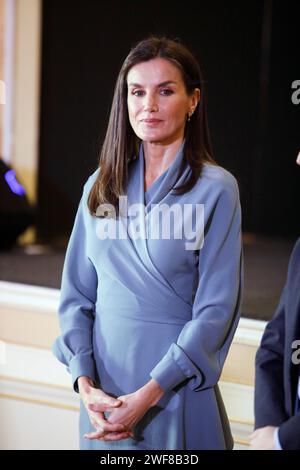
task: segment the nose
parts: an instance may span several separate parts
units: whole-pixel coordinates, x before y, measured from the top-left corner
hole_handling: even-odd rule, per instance
[[[158,107],[155,96],[153,94],[149,93],[150,94],[146,94],[144,100],[144,110],[148,112],[154,112],[158,110]]]

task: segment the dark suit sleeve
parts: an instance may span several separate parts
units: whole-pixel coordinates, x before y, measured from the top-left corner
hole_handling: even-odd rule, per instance
[[[274,316],[267,326],[263,335],[261,343],[256,355],[255,394],[255,429],[270,425],[273,426],[280,426],[288,417],[284,408],[284,376],[283,372],[284,362],[285,317],[286,303],[286,293],[287,289],[286,286],[283,290],[280,301]]]
[[[300,450],[300,412],[294,416],[291,417],[281,424],[279,428],[279,434],[278,434],[281,446],[285,450]],[[298,239],[291,256],[291,260],[289,268],[289,274],[290,284],[296,285],[295,293],[299,292],[298,291],[298,284],[297,279],[299,279],[300,253],[300,239]],[[298,311],[298,316],[300,313]]]
[[[279,434],[278,434],[281,446],[285,450],[300,450],[300,413],[292,417],[283,423],[279,428]]]

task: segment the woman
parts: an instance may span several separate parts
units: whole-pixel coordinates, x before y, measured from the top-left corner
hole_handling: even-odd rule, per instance
[[[230,173],[214,163],[208,131],[202,75],[196,60],[182,44],[166,38],[150,37],[137,44],[126,58],[118,77],[106,136],[101,153],[99,167],[85,184],[68,247],[63,272],[59,313],[62,335],[56,340],[53,350],[58,359],[65,364],[72,375],[74,388],[81,395],[80,426],[81,449],[224,449],[233,447],[229,425],[217,383],[238,322],[241,288],[241,221],[239,197],[236,181]],[[173,232],[165,235],[173,219]],[[157,235],[159,223],[162,219],[162,232]]]

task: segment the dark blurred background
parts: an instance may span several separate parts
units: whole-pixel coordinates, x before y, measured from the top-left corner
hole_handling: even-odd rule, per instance
[[[291,103],[292,82],[300,78],[298,45],[300,2],[276,0],[236,1],[191,1],[186,3],[170,1],[111,1],[43,0],[42,74],[38,228],[40,237],[53,241],[57,238],[69,234],[84,182],[97,165],[98,152],[105,132],[115,81],[122,62],[132,46],[150,33],[166,34],[171,37],[178,37],[194,52],[203,68],[207,87],[209,120],[216,160],[234,174],[240,183],[244,231],[276,236],[296,236],[299,232],[300,196],[297,192],[300,176],[295,167],[295,159],[300,148],[299,137],[300,106]]]
[[[38,203],[35,214],[38,241],[44,248],[26,247],[25,251],[18,249],[0,254],[0,279],[59,288],[65,251],[84,183],[97,166],[99,152],[106,128],[116,79],[123,60],[135,43],[150,34],[164,34],[172,38],[178,38],[192,50],[202,66],[207,88],[209,121],[215,156],[218,163],[232,172],[239,182],[243,215],[245,267],[245,292],[241,314],[252,318],[269,319],[273,313],[285,280],[288,261],[294,243],[300,232],[300,168],[294,163],[300,148],[299,138],[300,106],[292,103],[292,82],[300,79],[299,54],[299,30],[300,2],[291,0],[217,1],[163,2],[155,0],[151,2],[130,1],[70,0],[43,0],[41,97],[38,190]]]

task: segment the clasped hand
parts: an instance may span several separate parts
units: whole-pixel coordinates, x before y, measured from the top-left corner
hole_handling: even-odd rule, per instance
[[[117,399],[110,396],[101,390],[89,385],[85,384],[79,388],[80,394],[88,413],[91,423],[97,431],[86,434],[84,437],[91,440],[98,439],[96,440],[112,441],[126,439],[130,437],[134,438],[133,430],[134,426],[139,422],[151,406],[155,404],[163,393],[163,390],[156,384],[153,389],[153,382],[148,388],[145,386],[135,392],[125,395],[119,396]],[[105,417],[104,412],[110,412],[108,418]]]

